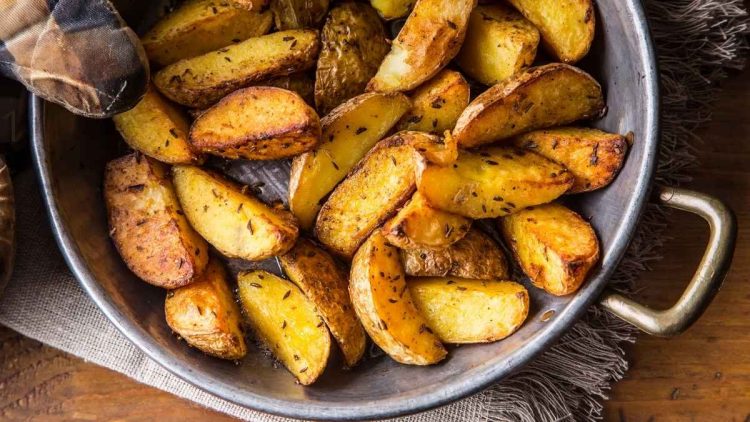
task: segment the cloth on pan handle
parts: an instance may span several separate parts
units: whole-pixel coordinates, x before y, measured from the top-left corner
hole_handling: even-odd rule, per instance
[[[20,81],[32,92],[47,100],[61,105],[75,113],[89,117],[100,118],[108,117],[126,110],[135,105],[145,93],[149,77],[148,60],[137,36],[123,21],[113,6],[106,0],[0,0],[0,74]]]

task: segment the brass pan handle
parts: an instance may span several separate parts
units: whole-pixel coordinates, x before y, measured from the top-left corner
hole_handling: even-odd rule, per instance
[[[671,308],[663,310],[652,309],[620,294],[609,291],[602,296],[601,303],[604,307],[615,315],[645,332],[654,336],[669,337],[682,333],[700,317],[721,287],[730,266],[734,250],[737,233],[736,216],[720,199],[696,191],[667,187],[656,187],[658,198],[663,205],[697,214],[708,222],[710,230],[708,245],[693,277],[680,298]]]

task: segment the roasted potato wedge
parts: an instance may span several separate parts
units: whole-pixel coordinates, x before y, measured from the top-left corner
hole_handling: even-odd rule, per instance
[[[290,213],[274,209],[252,196],[236,184],[213,172],[192,166],[175,166],[172,170],[175,189],[186,216],[197,232],[202,234],[210,244],[226,256],[254,261],[284,254],[292,248],[298,236],[298,228],[296,222]]]
[[[422,249],[402,250],[401,255],[406,274],[410,276],[425,277],[452,277],[488,280],[505,279],[509,277],[508,263],[499,245],[489,236],[477,228],[472,228],[463,238],[446,248],[440,249]]]
[[[142,37],[142,44],[150,61],[158,66],[165,66],[186,58],[195,57],[250,38],[266,34],[272,26],[274,16],[269,12],[252,12],[232,7],[224,1],[214,0],[188,0],[162,19]]]
[[[462,70],[472,78],[488,86],[494,85],[506,79],[521,70],[531,65],[535,59],[540,37],[539,32],[536,27],[515,10],[503,4],[492,4],[477,6],[472,13],[469,22],[466,37],[457,58],[457,62]]]
[[[389,245],[380,232],[376,230],[357,252],[353,260],[350,275],[349,291],[356,311],[366,330],[375,343],[392,358],[399,363],[419,365],[435,364],[445,358],[447,352],[413,302],[399,258],[398,251],[394,246]]]
[[[478,0],[417,0],[413,9],[396,38],[392,43],[390,51],[383,61],[375,76],[370,81],[367,87],[369,91],[385,92],[406,91],[413,89],[436,74],[452,60],[458,52],[465,36],[469,15]]]
[[[314,109],[294,92],[274,87],[249,87],[234,92],[200,115],[193,124],[190,131],[190,141],[195,148],[202,152],[231,159],[272,160],[290,157],[312,149],[317,145],[321,135],[320,119]]]
[[[504,216],[530,206],[547,203],[564,194],[574,183],[574,177],[566,168],[536,153],[513,147],[487,147],[474,151],[461,151],[456,162],[449,166],[443,166],[428,164],[418,177],[418,190],[434,207],[456,214],[475,219]]]
[[[195,57],[178,61],[162,69],[154,75],[154,84],[168,98],[183,105],[196,108],[206,108],[233,91],[273,77],[291,74],[305,70],[313,66],[318,53],[319,44],[317,31],[309,30],[289,30],[251,38],[239,43]]]
[[[609,133],[596,129],[567,127],[554,129],[534,131],[514,138],[513,142],[516,146],[527,148],[563,165],[570,170],[576,181],[567,193],[576,193],[592,191],[608,185],[614,178],[622,166],[628,149],[628,143],[622,135]]]
[[[401,120],[397,126],[399,130],[413,130],[441,134],[447,130],[452,130],[458,118],[469,103],[470,97],[470,89],[468,84],[460,73],[450,70],[443,70],[430,80],[417,88],[411,96],[412,108]]]
[[[315,86],[315,102],[317,110],[322,114],[326,114],[346,100],[363,93],[368,82],[376,73],[389,48],[384,27],[375,10],[366,3],[347,2],[334,7],[330,12],[321,33],[321,49],[317,62]]]
[[[508,1],[539,29],[544,46],[561,61],[568,63],[575,63],[584,57],[588,52],[593,41],[595,30],[595,14],[592,0],[562,0],[554,2],[549,2],[534,0],[510,0]]]
[[[294,247],[286,254],[279,257],[279,261],[287,277],[299,287],[305,295],[316,307],[317,311],[326,323],[332,335],[342,352],[346,365],[351,368],[362,358],[366,345],[366,337],[365,332],[356,315],[348,293],[348,274],[340,268],[334,259],[322,249],[309,240],[301,238]]]
[[[253,330],[257,336],[298,380],[302,385],[310,385],[321,375],[327,364],[331,346],[330,336],[322,318],[317,314],[314,303],[307,298],[294,283],[262,270],[249,271],[238,274],[239,297],[242,307]]]
[[[506,240],[523,270],[534,285],[554,295],[560,296],[573,293],[583,284],[589,271],[599,259],[599,244],[595,233],[590,224],[576,213],[559,204],[549,204],[527,209],[503,218],[499,224]]]
[[[435,278],[413,278],[406,281],[415,305],[427,321],[428,325],[442,342],[455,344],[495,342],[509,336],[519,328],[528,316],[529,308],[529,295],[525,287],[512,281],[454,279],[437,277]]]
[[[149,87],[142,100],[132,109],[112,117],[115,126],[127,144],[132,148],[159,161],[171,164],[198,164],[203,162],[203,157],[192,146],[188,141],[189,123],[183,112],[166,100],[153,88]]]
[[[364,155],[391,129],[410,106],[408,98],[401,93],[386,94],[366,93],[347,101],[335,109],[321,120],[322,130],[321,142],[315,150],[296,157],[292,164],[289,187],[289,202],[291,210],[298,219],[304,229],[312,228],[317,214],[326,197]]]
[[[470,229],[472,221],[467,218],[436,209],[429,204],[419,192],[415,192],[411,199],[404,206],[400,211],[383,226],[382,231],[389,243],[402,249],[441,249],[447,247],[463,238]]]
[[[590,75],[579,69],[565,64],[553,63],[523,71],[485,91],[472,101],[459,118],[453,133],[460,147],[465,148],[474,147],[511,137],[532,130],[567,124],[579,120],[597,117],[603,112],[605,105],[600,85]]]
[[[330,0],[271,0],[270,5],[274,15],[275,23],[277,30],[283,30],[313,28],[319,28],[326,16],[329,8]]]
[[[351,259],[359,246],[366,240],[370,233],[392,216],[400,206],[409,199],[414,192],[416,175],[425,164],[424,159],[413,147],[404,143],[401,137],[395,135],[378,143],[352,170],[349,176],[337,186],[319,212],[314,231],[317,238],[331,251],[345,259]]]
[[[305,100],[306,103],[310,105],[314,105],[314,88],[315,84],[314,79],[305,72],[272,78],[258,83],[257,86],[270,86],[285,89],[296,93]]]
[[[246,345],[241,327],[241,315],[227,280],[227,274],[218,259],[211,258],[205,272],[193,282],[187,285],[168,292],[165,302],[165,315],[168,326],[190,345],[210,355],[223,359],[236,360],[243,358],[247,351]]]
[[[109,217],[110,234],[117,249],[129,269],[137,276],[148,283],[165,288],[176,288],[192,282],[205,270],[208,260],[208,245],[193,229],[184,216],[168,174],[168,167],[137,152],[109,162],[106,166],[104,178],[104,197]]]
[[[381,17],[386,20],[394,20],[406,16],[414,4],[415,0],[370,0],[371,5],[375,8]]]

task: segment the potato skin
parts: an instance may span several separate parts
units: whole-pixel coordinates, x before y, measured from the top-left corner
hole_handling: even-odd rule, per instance
[[[110,162],[106,165],[104,180],[104,197],[109,217],[110,234],[117,249],[129,269],[137,276],[148,283],[165,288],[175,288],[190,283],[205,270],[208,260],[208,245],[192,228],[182,213],[181,206],[177,199],[165,165],[138,153],[133,153]]]
[[[185,215],[197,232],[202,234],[206,240],[225,256],[255,261],[283,254],[293,247],[299,232],[295,219],[290,213],[272,208],[248,193],[238,185],[213,172],[192,166],[175,166],[172,170],[176,193],[183,207]]]
[[[470,98],[470,86],[459,72],[445,69],[434,77],[417,88],[411,96],[412,108],[401,120],[397,126],[398,130],[410,130],[441,134],[448,130],[452,130],[464,109],[468,106]]]
[[[588,52],[593,41],[595,32],[595,14],[592,0],[561,0],[554,3],[534,0],[510,0],[508,1],[539,29],[545,47],[562,62],[569,63],[575,63],[584,57]]]
[[[331,347],[331,339],[324,322],[315,310],[315,306],[300,290],[294,283],[262,270],[247,271],[238,274],[238,287],[241,305],[249,323],[258,337],[297,379],[303,385],[309,385],[315,382],[326,367]]]
[[[354,257],[351,268],[349,289],[354,307],[364,327],[374,342],[394,360],[402,364],[427,365],[437,363],[446,357],[447,353],[445,349],[415,306],[408,288],[396,248],[388,244],[380,232],[376,230],[357,252]]]
[[[435,277],[437,278],[413,278],[406,281],[415,304],[434,332],[445,343],[460,344],[493,342],[508,337],[520,327],[528,316],[529,308],[529,293],[522,285],[512,281],[457,279]]]
[[[396,39],[392,42],[390,51],[383,61],[377,73],[368,83],[367,90],[381,92],[406,91],[413,89],[436,74],[456,56],[464,39],[469,16],[478,0],[418,0]]]
[[[440,249],[424,249],[402,250],[401,255],[406,274],[410,276],[425,277],[452,277],[487,280],[508,279],[509,275],[508,265],[505,256],[500,247],[492,238],[477,228],[472,228],[463,238],[446,248]]]
[[[512,147],[487,147],[476,150],[461,152],[456,162],[449,166],[428,165],[419,175],[417,184],[419,192],[436,208],[474,219],[504,216],[530,206],[537,205],[549,202],[564,194],[573,184],[574,178],[566,168],[534,152]]]
[[[346,365],[352,367],[357,364],[364,354],[366,345],[366,337],[365,332],[356,315],[348,293],[348,275],[329,254],[308,239],[300,238],[295,246],[286,254],[279,257],[279,261],[287,277],[299,287],[306,296],[316,307],[317,311],[326,323],[333,337],[341,349]]]
[[[185,115],[176,107],[163,98],[154,88],[150,86],[140,102],[132,109],[112,117],[115,127],[129,146],[134,149],[159,161],[171,164],[201,164],[205,158],[188,142],[189,123]]]
[[[513,143],[517,146],[529,149],[567,167],[576,179],[568,194],[592,191],[608,185],[615,177],[623,165],[628,149],[628,144],[624,137],[618,134],[612,134],[595,129],[568,127],[536,131],[521,135],[513,139]]]
[[[282,30],[314,28],[319,28],[325,18],[329,8],[330,0],[271,0],[270,5],[272,11],[273,11],[276,28]]]
[[[554,63],[525,70],[488,89],[473,100],[459,118],[453,133],[461,148],[470,148],[508,138],[528,131],[567,124],[575,121],[597,117],[603,112],[605,105],[600,85],[587,73],[577,68],[564,64]]]
[[[306,30],[291,30],[278,32],[258,37],[254,37],[233,45],[192,58],[181,60],[166,67],[155,74],[153,79],[156,86],[166,97],[180,104],[195,108],[206,108],[233,91],[273,77],[288,75],[305,70],[313,66],[319,50],[318,31]]]
[[[305,72],[302,72],[293,74],[277,77],[262,81],[257,84],[259,86],[270,86],[285,89],[296,93],[305,100],[306,104],[313,106],[314,104],[314,79]]]
[[[448,247],[463,238],[470,229],[472,221],[467,218],[436,209],[429,204],[419,192],[415,192],[411,199],[400,209],[396,215],[384,224],[381,230],[389,243],[401,249],[440,249]]]
[[[168,292],[165,302],[165,314],[167,323],[172,330],[179,335],[190,345],[212,356],[230,360],[237,360],[246,356],[247,350],[241,326],[241,314],[228,284],[226,272],[217,258],[211,258],[205,272],[192,283]]]
[[[320,120],[315,110],[294,92],[274,87],[249,87],[234,92],[200,115],[194,122],[190,131],[190,141],[198,151],[231,159],[270,160],[287,158],[312,149],[317,145],[321,134]]]
[[[593,227],[576,213],[559,204],[554,203],[524,210],[500,220],[500,227],[519,264],[534,285],[556,296],[568,295],[578,290],[585,280],[589,271],[599,259],[599,244]]]
[[[465,40],[457,57],[457,62],[463,71],[472,78],[488,86],[494,85],[506,79],[521,70],[530,66],[535,59],[540,37],[539,32],[531,23],[515,10],[503,4],[478,5],[472,13],[469,22]]]
[[[406,16],[414,4],[415,0],[370,0],[371,5],[375,8],[381,17],[386,20],[394,20]]]
[[[315,102],[317,110],[322,114],[326,114],[343,102],[364,92],[368,82],[376,73],[389,48],[384,27],[375,10],[365,3],[346,2],[334,7],[330,12],[321,33],[321,48],[316,68],[315,91]]]
[[[201,55],[252,37],[263,35],[269,31],[273,22],[273,15],[269,12],[252,12],[232,7],[224,1],[212,0],[188,0],[163,18],[142,37],[142,44],[150,61],[160,67],[168,65],[183,59]]]

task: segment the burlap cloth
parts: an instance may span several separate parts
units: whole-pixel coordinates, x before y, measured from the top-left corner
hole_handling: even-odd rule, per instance
[[[177,378],[144,355],[113,326],[86,295],[69,271],[58,250],[51,233],[34,174],[27,171],[15,177],[17,206],[18,252],[14,276],[0,301],[0,323],[24,335],[129,376],[136,380],[230,415],[253,421],[282,421],[286,419],[257,412],[219,399]],[[685,169],[694,164],[689,147],[694,129],[708,118],[716,83],[724,77],[724,68],[741,68],[746,50],[748,23],[742,0],[644,0],[660,59],[663,103],[661,157],[657,173],[658,181],[676,183],[685,179]],[[403,419],[410,421],[515,421],[592,420],[600,418],[602,401],[611,386],[628,368],[620,344],[635,339],[634,330],[594,307],[559,343],[523,370],[483,392],[445,407]],[[628,290],[649,261],[657,258],[664,222],[663,212],[650,205],[637,235],[612,284]]]

